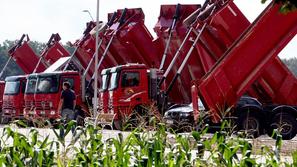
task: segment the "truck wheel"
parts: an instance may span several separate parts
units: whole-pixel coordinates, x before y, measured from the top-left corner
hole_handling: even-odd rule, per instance
[[[282,139],[287,140],[289,140],[295,137],[297,132],[297,123],[296,118],[292,115],[288,113],[277,113],[273,118],[270,124],[269,130],[268,131],[270,136],[272,136],[275,140],[276,136],[277,135],[273,135],[273,130],[275,129],[282,135]]]
[[[9,118],[5,117],[1,116],[0,122],[1,120],[0,124],[10,124],[8,123],[12,120]]]
[[[238,129],[241,130],[246,131],[244,132],[248,135],[246,136],[249,137],[256,138],[260,136],[262,132],[262,128],[263,128],[260,122],[260,120],[259,116],[257,116],[255,112],[252,112],[246,111],[242,113],[241,113],[237,121]]]
[[[148,110],[145,106],[139,105],[140,106],[136,106],[131,115],[128,121],[128,124],[130,124],[131,128],[141,127],[145,127],[148,123],[149,119],[148,114]]]
[[[85,116],[84,111],[80,110],[76,110],[75,115],[75,119],[78,127],[79,126],[84,126],[84,120]]]
[[[117,119],[119,120],[114,120],[113,125],[114,129],[118,130],[122,130],[123,126],[122,128],[122,123],[121,119]]]

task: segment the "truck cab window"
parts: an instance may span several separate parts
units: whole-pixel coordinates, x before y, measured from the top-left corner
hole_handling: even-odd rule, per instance
[[[139,85],[140,77],[139,72],[125,72],[122,74],[121,87],[132,87],[137,86]]]
[[[4,94],[7,95],[12,95],[17,94],[19,93],[20,81],[7,81],[5,84]]]
[[[25,93],[28,94],[36,92],[35,91],[36,86],[37,82],[37,78],[29,78],[27,81]]]
[[[58,85],[59,85],[58,83],[59,79],[55,76],[46,76],[48,77],[43,77],[39,78],[37,85],[37,92],[40,93],[53,93],[58,91]]]

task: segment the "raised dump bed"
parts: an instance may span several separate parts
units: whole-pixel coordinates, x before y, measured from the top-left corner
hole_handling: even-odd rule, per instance
[[[109,49],[109,55],[105,58],[110,59],[115,59],[118,65],[129,63],[143,63],[150,67],[158,67],[160,62],[161,52],[156,49],[153,43],[153,38],[152,36],[144,24],[144,20],[145,16],[141,8],[134,8],[130,9],[125,9],[117,10],[117,16],[114,24],[110,28],[107,33],[104,40],[108,43],[114,34],[113,40]],[[112,14],[109,14],[110,18]],[[105,46],[102,47],[104,50]]]
[[[250,24],[246,18],[232,1],[228,1],[222,4],[216,4],[214,11],[210,16],[206,14],[198,17],[198,21],[190,26],[194,26],[197,32],[201,31],[202,24],[207,23],[204,30],[202,31],[201,36],[190,56],[183,71],[182,71],[180,76],[169,95],[173,100],[175,102],[182,102],[187,103],[190,99],[190,92],[191,80],[199,81],[213,66],[215,63],[224,53]],[[164,68],[165,70],[167,68],[174,55],[177,51],[189,28],[182,24],[186,17],[188,16],[200,7],[199,5],[181,5],[180,10],[181,17],[179,18],[170,43],[170,48],[166,60]],[[172,5],[168,6],[164,5],[161,9],[159,20],[155,28],[158,36],[158,40],[163,42],[164,49],[165,43],[168,39],[168,29],[170,26],[169,22],[172,22],[176,5]],[[167,84],[171,81],[185,57],[188,51],[197,35],[198,34],[192,33],[190,39],[186,41],[185,47],[181,48],[181,53],[168,76],[167,80]],[[188,13],[189,11],[193,12]]]
[[[46,50],[45,48],[41,55],[45,60],[45,62],[42,62],[48,65],[52,65],[53,64],[59,59],[62,57],[66,57],[71,55],[70,54],[59,42],[61,39],[59,35],[60,34],[52,34],[52,35],[47,44],[46,45]]]
[[[275,104],[292,105],[296,105],[297,103],[297,95],[294,90],[297,90],[297,80],[295,76],[277,56],[273,60],[268,63],[260,76],[257,80],[253,85],[253,88],[259,92],[260,93],[255,96],[261,101],[267,104],[271,104],[271,103]]]
[[[279,13],[279,9],[280,5],[276,5],[270,4],[241,37],[239,41],[231,47],[209,73],[201,80],[199,87],[199,92],[206,107],[213,112],[214,120],[219,121],[221,110],[228,106],[233,106],[236,102],[248,89],[263,72],[268,64],[275,59],[278,54],[283,48],[295,35],[297,31],[297,12],[293,12],[286,15]],[[276,24],[283,26],[275,26]]]
[[[17,43],[17,44],[10,49],[9,49],[8,53],[15,61],[23,71],[25,74],[29,74],[33,72],[35,68],[39,61],[39,58],[32,49],[28,43],[29,41],[29,36],[24,34],[21,38]],[[46,66],[44,64],[40,64],[37,69],[36,72],[41,72],[45,70],[46,68]]]

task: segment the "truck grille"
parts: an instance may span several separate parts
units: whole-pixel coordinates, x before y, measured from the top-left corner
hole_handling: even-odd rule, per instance
[[[36,109],[45,110],[49,110],[50,108],[49,102],[47,101],[36,101],[35,104]]]
[[[3,108],[14,108],[14,106],[12,102],[10,101],[3,101]]]
[[[33,101],[25,101],[25,108],[28,109],[33,109],[34,105]]]

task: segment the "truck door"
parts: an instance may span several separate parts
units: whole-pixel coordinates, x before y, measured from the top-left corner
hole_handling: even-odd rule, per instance
[[[142,104],[147,102],[148,98],[148,84],[147,77],[145,71],[146,70],[123,70],[121,74],[120,83],[120,87],[122,96],[120,96],[119,103],[123,102],[130,103],[130,106],[133,107],[139,104]]]

